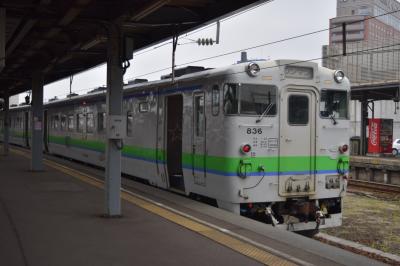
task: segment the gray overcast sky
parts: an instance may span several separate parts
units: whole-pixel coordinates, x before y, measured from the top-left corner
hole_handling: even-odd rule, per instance
[[[336,16],[336,0],[276,0],[221,23],[221,33],[220,44],[207,47],[194,44],[179,45],[177,49],[177,65],[195,60],[217,55],[232,51],[245,49],[245,48],[329,27],[329,19]],[[328,31],[311,36],[247,51],[250,58],[262,59],[266,58],[275,59],[309,59],[321,57],[321,46],[328,43]],[[124,81],[138,77],[153,80],[158,79],[162,74],[170,73],[170,70],[146,76],[141,75],[171,66],[171,43],[156,49],[150,47],[149,52],[140,51],[135,55],[130,67],[124,77]],[[106,65],[98,67],[74,76],[72,91],[82,94],[89,89],[106,84]],[[44,97],[46,101],[55,96],[63,99],[69,92],[69,78],[45,86]],[[240,59],[240,53],[192,64],[208,67],[215,67],[233,64]],[[188,36],[181,36],[178,42],[183,43],[191,42],[187,38],[191,39],[215,37],[216,26],[211,27]]]

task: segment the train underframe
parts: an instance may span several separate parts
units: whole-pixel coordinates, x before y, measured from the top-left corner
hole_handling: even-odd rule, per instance
[[[240,204],[240,212],[241,216],[247,217],[261,222],[271,224],[276,227],[285,229],[291,231],[300,231],[307,230],[316,233],[321,228],[337,226],[341,226],[342,214],[342,204],[341,197],[336,198],[320,199],[298,198],[290,198],[282,202],[244,203]]]

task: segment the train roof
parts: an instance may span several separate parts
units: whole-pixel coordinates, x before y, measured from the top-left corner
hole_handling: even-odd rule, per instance
[[[158,88],[164,89],[168,89],[176,87],[180,85],[180,83],[188,83],[200,79],[208,79],[222,77],[235,74],[245,73],[245,69],[248,64],[253,61],[246,62],[212,69],[206,69],[183,75],[175,78],[175,82],[173,85],[171,78],[167,78],[159,80],[141,82],[134,84],[124,84],[124,93],[128,93],[141,90],[142,92]],[[254,61],[259,65],[261,69],[272,69],[282,67],[288,65],[298,65],[319,68],[319,71],[332,73],[332,70],[317,65],[319,64],[312,62],[306,62],[297,60],[285,59],[280,60],[262,61]],[[89,93],[52,101],[44,104],[46,106],[50,106],[70,104],[76,102],[93,101],[105,97],[107,91],[99,89]],[[29,107],[26,105],[23,106],[11,107],[10,110],[23,109]]]

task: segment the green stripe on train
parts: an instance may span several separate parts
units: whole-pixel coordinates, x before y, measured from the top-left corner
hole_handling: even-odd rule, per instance
[[[251,168],[247,170],[254,172],[258,171],[260,166],[264,166],[267,173],[268,172],[277,172],[279,171],[284,172],[307,171],[311,168],[310,166],[313,161],[312,159],[315,159],[315,168],[317,171],[336,170],[339,158],[346,162],[350,161],[348,156],[341,156],[336,159],[332,159],[328,156],[317,156],[313,157],[305,156],[287,156],[279,158],[280,157],[260,157],[252,158],[250,157],[246,158],[228,157],[206,156],[205,159],[202,155],[183,154],[183,158],[182,163],[187,166],[194,166],[196,168],[201,168],[205,167],[207,169],[226,172],[237,172],[240,161],[244,159],[247,162],[251,164]],[[279,170],[279,162],[281,166]]]
[[[50,142],[62,145],[80,148],[92,150],[99,152],[105,152],[105,142],[97,140],[81,140],[73,138],[67,137],[54,136],[50,136],[49,139]],[[137,147],[125,145],[121,153],[126,156],[130,156],[148,160],[156,161],[156,160],[164,162],[165,160],[165,153],[163,150],[159,150],[157,154],[155,149]]]
[[[267,172],[276,172],[281,171],[285,172],[300,171],[306,171],[310,169],[311,163],[314,163],[309,156],[293,156],[281,157],[279,162],[279,157],[259,157],[255,158],[227,157],[211,156],[193,155],[190,153],[182,153],[182,164],[187,167],[204,168],[211,170],[223,172],[237,172],[240,161],[244,159],[252,165],[250,171],[258,171],[258,166],[264,166]],[[124,145],[122,152],[124,156],[137,158],[145,160],[165,162],[166,160],[166,152],[163,150],[158,150],[158,154],[155,149]],[[63,145],[103,152],[105,151],[105,143],[97,140],[81,140],[68,137],[50,136],[49,138],[50,142]],[[315,159],[315,168],[317,171],[332,170],[336,170],[339,158],[346,162],[350,161],[348,156],[341,156],[336,159],[332,159],[328,156],[316,156],[312,159]],[[279,163],[281,164],[281,168],[279,170]]]

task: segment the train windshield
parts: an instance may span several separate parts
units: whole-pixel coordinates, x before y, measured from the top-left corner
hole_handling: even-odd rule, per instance
[[[325,89],[321,91],[320,109],[320,113],[321,117],[326,118],[331,118],[348,119],[348,95],[346,91],[328,90]]]
[[[268,113],[263,115],[276,115],[276,104],[277,88],[274,86],[265,85],[243,84],[225,84],[224,89],[224,112],[231,115],[235,114],[250,115],[262,115],[268,109]]]

